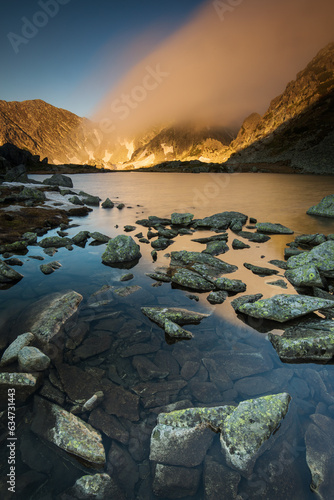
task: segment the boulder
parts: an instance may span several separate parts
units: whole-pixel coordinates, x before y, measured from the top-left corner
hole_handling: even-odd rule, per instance
[[[73,183],[70,177],[67,176],[62,174],[55,174],[48,178],[43,181],[43,184],[55,186],[60,186],[68,188],[73,188]]]
[[[286,271],[285,276],[291,284],[297,287],[318,287],[323,288],[323,283],[321,277],[318,270],[315,266],[310,264],[307,264],[302,266],[292,269]]]
[[[24,187],[24,189],[19,193],[18,198],[20,200],[30,200],[33,202],[39,203],[44,201],[46,200],[46,196],[44,192],[38,189],[36,189],[29,187]]]
[[[287,264],[288,269],[295,269],[302,266],[311,265],[315,266],[322,275],[329,278],[334,277],[334,240],[329,240],[315,247],[308,252],[304,252],[299,255],[293,256],[288,259]]]
[[[69,196],[68,201],[71,203],[75,205],[77,205],[84,206],[84,202],[76,195],[75,195],[70,197]]]
[[[102,208],[109,209],[114,207],[114,203],[108,198],[101,204]]]
[[[242,401],[234,411],[229,415],[225,419],[222,426],[220,438],[222,450],[228,465],[239,472],[246,478],[251,476],[256,459],[268,448],[268,440],[278,429],[283,418],[287,414],[291,398],[286,392],[279,394],[266,396],[252,400]]]
[[[106,458],[101,436],[99,432],[94,429],[88,424],[79,418],[60,407],[39,397],[35,397],[34,408],[34,415],[31,427],[32,431],[72,456],[87,463],[94,468],[99,468],[104,467]]]
[[[224,278],[219,278],[215,281],[215,285],[218,290],[222,290],[230,292],[234,292],[237,293],[246,291],[247,285],[240,280]]]
[[[19,367],[22,372],[33,372],[44,371],[49,367],[50,363],[50,358],[40,351],[37,347],[25,346],[19,351],[18,356]]]
[[[0,261],[0,283],[10,283],[20,281],[23,277],[24,276],[13,269],[3,261],[1,259]]]
[[[265,223],[256,223],[257,232],[261,233],[270,234],[292,234],[295,232],[290,229],[282,225],[281,224],[264,222]]]
[[[110,265],[128,262],[132,262],[136,261],[141,257],[140,248],[130,236],[120,235],[110,240],[105,251],[102,255],[102,262],[105,264]]]
[[[142,307],[141,309],[142,313],[146,316],[152,321],[158,324],[161,328],[165,328],[165,323],[167,319],[181,326],[188,324],[199,324],[202,320],[210,315],[195,312],[184,309],[178,308],[152,307]]]
[[[325,196],[318,204],[309,208],[306,213],[309,215],[314,215],[324,217],[330,217],[330,218],[334,217],[334,196],[333,194],[331,195]]]
[[[74,485],[69,492],[72,498],[80,500],[104,500],[108,498],[117,498],[113,496],[114,492],[114,486],[113,481],[109,475],[104,473],[100,473],[102,474],[86,475],[81,477],[76,481]]]
[[[47,237],[40,241],[39,244],[42,248],[58,248],[67,247],[71,245],[73,241],[69,238],[64,238],[57,236],[53,236],[51,237]]]
[[[27,332],[18,336],[7,348],[4,352],[1,358],[0,365],[2,367],[10,364],[17,360],[18,352],[24,347],[29,345],[33,340],[34,336],[31,332]]]
[[[171,218],[171,224],[174,225],[189,226],[191,223],[193,219],[194,215],[190,213],[172,213]]]
[[[250,245],[247,244],[238,239],[234,239],[232,243],[232,248],[235,250],[250,248]]]
[[[89,236],[94,240],[100,243],[108,243],[111,238],[110,237],[103,234],[99,232],[92,232],[94,233],[89,233]]]
[[[252,295],[245,295],[237,298],[231,301],[231,306],[235,309],[233,310],[238,311],[240,306],[247,303],[253,303],[261,299],[264,296],[261,294],[256,294]]]
[[[169,238],[160,237],[155,240],[151,242],[151,245],[154,249],[159,250],[163,250],[165,249],[173,243]]]
[[[253,303],[247,303],[239,306],[238,310],[243,313],[256,318],[260,318],[274,320],[282,323],[308,314],[321,309],[327,309],[333,307],[333,302],[328,300],[316,298],[305,295],[296,295],[280,294],[268,299],[259,300]]]
[[[224,240],[218,241],[220,240],[216,241],[212,241],[208,243],[206,249],[202,252],[210,255],[215,256],[226,253],[229,249],[229,248],[225,241]]]
[[[323,243],[327,240],[326,236],[323,234],[315,233],[317,234],[305,234],[297,236],[294,241],[298,246],[313,247]]]
[[[71,239],[74,244],[78,246],[81,246],[85,244],[90,236],[90,232],[88,231],[81,231],[74,236]]]
[[[7,243],[0,246],[0,253],[23,253],[27,253],[27,249],[28,243],[25,241],[18,241],[11,243]]]
[[[190,270],[186,269],[180,269],[172,276],[171,281],[176,284],[184,287],[189,288],[198,292],[202,292],[211,291],[214,287],[214,285],[198,274]]]

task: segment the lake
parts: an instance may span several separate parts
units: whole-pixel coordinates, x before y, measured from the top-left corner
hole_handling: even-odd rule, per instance
[[[208,294],[172,287],[170,283],[153,286],[156,282],[145,275],[158,267],[169,266],[169,252],[176,250],[202,251],[205,247],[191,239],[213,235],[210,231],[200,230],[191,235],[179,235],[168,249],[158,252],[157,262],[152,261],[150,244],[140,243],[142,257],[137,265],[129,270],[113,268],[103,265],[100,259],[106,245],[75,247],[72,251],[62,248],[51,258],[39,246],[29,247],[29,253],[22,258],[24,265],[19,270],[25,277],[12,288],[0,291],[0,312],[2,337],[12,340],[25,331],[19,314],[38,300],[50,293],[72,289],[84,296],[76,323],[90,325],[84,340],[94,338],[97,344],[107,342],[108,348],[93,355],[78,356],[75,349],[68,348],[55,356],[58,374],[62,372],[62,383],[67,396],[64,407],[72,410],[76,400],[92,397],[82,386],[76,391],[85,397],[71,397],[72,383],[79,384],[81,373],[96,387],[111,387],[110,383],[138,396],[141,383],[146,386],[145,397],[140,397],[139,421],[123,411],[112,412],[111,431],[102,435],[108,459],[106,470],[130,499],[158,498],[152,494],[152,477],[149,459],[149,439],[161,406],[184,401],[184,407],[235,405],[244,400],[287,391],[292,398],[286,426],[270,438],[271,447],[258,458],[251,479],[241,478],[238,488],[239,498],[306,499],[315,497],[310,490],[311,477],[306,461],[305,433],[311,422],[310,416],[317,412],[334,419],[334,374],[332,364],[283,364],[256,319],[247,324],[232,310],[230,297],[221,305],[211,305],[206,299]],[[294,235],[273,235],[267,243],[249,243],[249,249],[233,250],[230,243],[237,235],[228,230],[230,250],[218,258],[239,268],[227,277],[243,280],[247,285],[247,294],[262,293],[265,298],[281,293],[297,293],[286,279],[286,290],[270,283],[285,276],[283,270],[277,276],[257,277],[243,266],[244,262],[276,269],[269,261],[273,259],[283,260],[284,249],[297,235],[309,233],[334,234],[334,219],[306,216],[306,210],[334,191],[334,177],[268,174],[186,174],[117,172],[108,174],[79,174],[71,176],[75,188],[126,205],[122,210],[95,208],[87,217],[73,217],[72,224],[80,224],[67,231],[70,238],[81,230],[98,231],[112,237],[122,234],[134,235],[141,232],[146,236],[148,229],[138,224],[134,232],[124,233],[123,227],[152,215],[169,218],[172,212],[192,212],[197,219],[225,211],[238,211],[261,222],[277,222],[294,230]],[[23,412],[18,438],[17,468],[23,479],[24,498],[41,499],[54,498],[86,473],[95,473],[72,459],[68,461],[29,430],[32,412],[29,404]],[[143,315],[140,308],[146,306],[180,307],[209,314],[200,324],[187,327],[193,335],[192,340],[173,343],[166,341],[163,330]],[[225,467],[218,436],[215,435],[206,460]],[[44,256],[46,262],[57,260],[63,266],[48,277],[38,269],[41,263],[29,256]],[[200,477],[197,492],[189,498],[204,499],[205,475],[199,465]],[[95,293],[105,286],[105,304],[92,309]],[[137,286],[138,290],[126,297],[113,291],[126,286]],[[224,385],[219,376],[220,366],[229,374],[230,385]],[[158,368],[158,374],[147,375],[147,360]],[[66,375],[69,365],[76,368],[73,381]],[[1,489],[5,490],[6,467],[1,471]],[[126,272],[135,276],[125,284],[120,279]],[[189,299],[189,294],[198,294],[198,301]],[[1,459],[6,462],[6,450],[2,450]],[[175,492],[161,498],[177,498]],[[87,421],[90,414],[77,414]],[[46,236],[57,235],[56,229]],[[42,176],[30,176],[39,180]]]

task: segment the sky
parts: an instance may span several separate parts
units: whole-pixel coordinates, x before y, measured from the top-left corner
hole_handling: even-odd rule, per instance
[[[196,119],[211,124],[217,119],[223,125],[239,125],[246,116],[254,111],[264,113],[270,103],[323,46],[334,40],[334,2],[330,0],[156,0],[104,1],[100,0],[11,0],[1,2],[0,35],[0,58],[2,70],[0,85],[0,99],[9,100],[42,99],[49,103],[100,122],[100,127],[120,132],[155,126],[160,121]]]

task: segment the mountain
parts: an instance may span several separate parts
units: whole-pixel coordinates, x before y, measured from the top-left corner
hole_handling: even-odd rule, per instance
[[[333,173],[334,143],[334,43],[331,43],[319,52],[303,71],[299,72],[295,80],[289,83],[282,94],[273,99],[267,111],[262,117],[255,113],[245,120],[236,138],[230,145],[230,157],[226,164],[243,166],[247,165],[256,168],[273,164],[289,166],[298,171],[314,173]]]

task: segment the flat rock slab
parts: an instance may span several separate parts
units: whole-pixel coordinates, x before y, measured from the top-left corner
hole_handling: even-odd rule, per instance
[[[334,194],[325,197],[316,205],[311,207],[307,210],[307,214],[310,215],[314,215],[324,217],[334,217]]]
[[[23,277],[23,275],[19,273],[15,270],[13,269],[7,264],[3,261],[0,260],[0,283],[8,283],[20,281]]]
[[[295,232],[294,231],[280,224],[276,223],[271,223],[266,222],[262,223],[257,223],[256,226],[257,230],[259,233],[272,234],[292,234]]]
[[[209,316],[210,315],[195,312],[184,309],[178,308],[151,307],[150,307],[142,307],[141,309],[142,313],[146,316],[152,321],[156,323],[161,327],[164,328],[166,319],[167,319],[181,326],[188,324],[197,324],[201,322],[201,320]]]
[[[299,268],[306,265],[308,266],[313,265],[317,268],[321,275],[328,277],[334,277],[334,240],[329,240],[315,247],[308,252],[304,252],[298,255],[293,256],[288,259],[287,264],[288,269],[294,269]]]
[[[274,320],[282,323],[308,314],[321,309],[327,309],[333,307],[333,302],[328,300],[316,298],[304,295],[296,295],[280,294],[268,299],[264,299],[253,303],[247,303],[239,306],[238,310],[241,312],[253,317]]]
[[[198,252],[191,252],[183,250],[184,251],[177,251],[171,252],[171,266],[183,267],[187,266],[191,266],[195,264],[206,264],[215,274],[217,276],[221,274],[225,274],[235,272],[238,268],[236,266],[226,263],[215,257],[204,253]]]
[[[188,269],[181,269],[174,273],[171,279],[172,283],[176,284],[180,286],[201,292],[211,291],[214,287],[213,283],[210,282],[195,272]]]
[[[31,429],[37,434],[66,452],[86,462],[92,467],[98,468],[104,467],[106,459],[101,437],[100,433],[92,428],[89,424],[55,404],[48,402],[42,398],[36,396],[34,407],[34,416]]]

